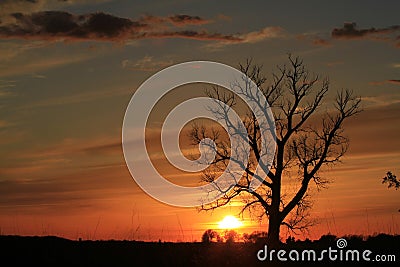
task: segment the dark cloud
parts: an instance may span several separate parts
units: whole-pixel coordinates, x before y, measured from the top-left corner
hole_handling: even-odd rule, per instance
[[[178,14],[179,15],[174,15],[166,17],[162,17],[149,15],[142,16],[139,20],[141,22],[148,24],[159,24],[159,26],[163,26],[163,24],[172,24],[172,25],[180,27],[188,25],[200,25],[207,24],[211,22],[210,20],[204,19],[198,16],[194,16]]]
[[[400,48],[400,42],[398,42],[398,36],[396,37],[400,31],[400,25],[394,25],[383,28],[374,28],[374,27],[362,29],[358,29],[356,22],[345,22],[342,28],[334,28],[331,33],[333,39],[349,40],[358,39],[364,39],[376,41],[381,41],[386,42],[392,45],[397,48]]]
[[[238,36],[229,35],[225,35],[217,33],[209,33],[205,31],[204,31],[182,30],[184,31],[171,31],[159,32],[147,33],[146,35],[147,37],[158,38],[185,38],[190,39],[211,40],[223,41],[236,42],[242,42],[245,40],[244,39]]]
[[[387,81],[390,83],[400,85],[400,80],[398,79],[392,79]]]
[[[74,15],[67,12],[59,11],[46,11],[42,12],[38,12],[26,15],[27,14],[17,13],[12,14],[16,21],[14,24],[9,24],[0,26],[0,37],[7,38],[31,38],[46,39],[55,38],[78,39],[107,39],[111,40],[117,38],[121,38],[125,35],[130,34],[134,34],[139,29],[144,26],[129,19],[116,17],[102,12],[83,15]]]
[[[368,36],[375,35],[389,34],[400,30],[400,25],[395,25],[384,28],[374,28],[374,27],[367,29],[359,29],[357,28],[357,24],[354,22],[348,23],[350,22],[345,22],[342,28],[334,28],[332,31],[332,36],[333,38],[344,39],[357,39],[364,38]]]
[[[180,15],[173,15],[175,16],[170,16],[169,18],[172,23],[178,26],[189,25],[200,25],[209,23],[210,21],[203,19],[198,16]]]
[[[108,14],[101,13],[98,13],[85,16],[80,16],[80,20],[85,21],[78,31],[81,31],[82,36],[90,36],[90,34],[94,34],[95,36],[106,37],[111,37],[120,36],[132,30],[134,30],[144,26],[137,22],[132,21],[128,19],[116,17]]]
[[[88,40],[123,41],[127,40],[149,38],[185,38],[203,40],[213,40],[235,42],[239,42],[243,39],[234,35],[215,33],[209,33],[204,30],[200,31],[192,30],[178,30],[172,26],[196,25],[205,24],[210,22],[197,16],[181,15],[176,15],[165,17],[145,16],[136,21],[128,18],[123,18],[100,12],[80,15],[76,15],[62,11],[44,11],[42,12],[35,12],[30,14],[14,13],[10,15],[16,22],[0,25],[0,38],[41,39],[49,40],[60,39],[73,41]]]

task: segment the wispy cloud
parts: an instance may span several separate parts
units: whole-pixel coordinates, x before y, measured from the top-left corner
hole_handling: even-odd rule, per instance
[[[342,61],[332,61],[325,64],[329,67],[332,67],[340,65],[342,65],[345,63]]]
[[[136,61],[131,61],[133,60],[126,59],[121,62],[122,67],[126,69],[136,70],[147,71],[154,71],[159,69],[173,64],[173,60],[156,60],[151,56],[144,56],[144,57]]]
[[[4,80],[0,79],[0,89],[2,89],[11,88],[16,86],[16,81],[12,80]],[[3,93],[0,93],[0,97],[3,96],[8,95],[5,92],[7,91],[0,91],[1,92]]]
[[[28,105],[24,105],[21,109],[37,108],[53,106],[57,106],[66,105],[85,102],[95,101],[100,99],[109,98],[114,96],[129,95],[132,91],[128,88],[116,88],[114,89],[109,89],[97,90],[85,92],[85,91],[73,94],[60,97],[56,97],[52,98],[44,99],[40,101],[34,102]]]
[[[218,20],[228,21],[232,21],[232,17],[228,16],[224,14],[218,14],[217,17]]]
[[[259,31],[255,31],[244,34],[239,35],[239,38],[245,43],[254,43],[270,38],[275,38],[283,36],[284,32],[283,28],[279,27],[266,27]]]
[[[294,37],[298,40],[306,41],[315,46],[323,46],[327,47],[332,45],[330,40],[324,36],[325,37],[321,37],[322,35],[322,34],[318,32],[304,32],[306,33],[299,34]]]
[[[389,84],[400,85],[400,80],[398,79],[388,79],[390,80],[378,81],[374,81],[368,83],[371,85],[380,85]]]
[[[243,34],[232,35],[230,38],[220,38],[219,42],[212,44],[208,44],[207,47],[217,49],[225,46],[230,45],[241,43],[256,43],[264,40],[271,39],[280,38],[285,36],[285,31],[283,28],[276,26],[272,26],[270,27],[266,27],[259,31],[255,31]]]
[[[23,151],[15,152],[10,152],[7,157],[12,160],[7,163],[2,162],[0,165],[0,172],[4,178],[16,177],[21,178],[31,178],[43,176],[52,173],[58,173],[60,169],[67,164],[69,165],[69,170],[64,172],[75,171],[82,168],[89,169],[93,166],[96,169],[103,167],[118,166],[123,164],[120,156],[122,152],[121,142],[118,138],[108,136],[106,137],[98,136],[94,138],[82,139],[65,138],[57,143],[43,146],[39,148],[27,148]],[[81,163],[84,159],[87,163],[83,168]],[[102,157],[106,155],[108,157]]]
[[[81,53],[73,55],[59,55],[48,58],[41,58],[37,59],[27,60],[22,64],[17,65],[11,64],[0,64],[0,77],[3,77],[17,75],[23,73],[35,73],[35,72],[69,64],[81,62],[86,60],[93,56],[87,53]]]
[[[331,43],[327,40],[322,38],[316,37],[316,38],[312,40],[312,44],[319,46],[331,46]]]
[[[4,80],[0,79],[0,99],[3,98],[13,96],[17,95],[16,94],[10,90],[12,88],[16,86],[16,81],[12,80]],[[0,107],[1,109],[1,104]]]
[[[400,99],[399,95],[381,95],[379,96],[369,96],[363,97],[363,102],[364,100],[365,105],[372,107],[384,107],[400,103]]]
[[[4,120],[0,120],[0,129],[8,126],[10,124],[8,122]]]
[[[97,3],[113,1],[111,0],[0,0],[0,17],[2,21],[7,20],[7,15],[9,14],[21,12],[22,13],[32,13],[40,11],[58,9],[63,7],[85,5],[93,3]]]

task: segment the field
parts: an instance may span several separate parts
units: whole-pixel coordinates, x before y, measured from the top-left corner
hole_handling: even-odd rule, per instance
[[[375,236],[366,237],[354,236],[345,236],[347,246],[343,250],[342,261],[336,242],[338,238],[330,235],[326,235],[315,241],[292,241],[284,243],[273,254],[272,263],[268,258],[261,262],[257,257],[257,253],[265,248],[265,242],[261,239],[252,243],[181,243],[159,242],[124,241],[109,240],[105,241],[76,240],[70,240],[52,236],[37,237],[9,236],[0,236],[1,254],[3,262],[9,262],[8,266],[307,266],[352,266],[356,265],[363,266],[377,266],[375,256],[379,255],[387,262],[380,262],[379,266],[397,266],[400,256],[399,250],[400,236],[396,236],[380,234]],[[329,259],[328,254],[320,261],[318,259],[324,249],[328,251],[329,247],[338,251],[336,260]],[[315,250],[317,257],[315,261],[301,258],[302,250]],[[359,261],[350,258],[346,261],[345,256],[347,250],[359,250],[360,256]],[[279,249],[286,250],[286,263],[278,260],[276,254]],[[291,250],[297,250],[300,254],[299,261],[292,261],[288,256]],[[367,249],[373,252],[369,256],[371,261],[367,262],[362,259],[362,252]],[[268,248],[268,254],[273,249]],[[259,255],[264,256],[264,251]],[[295,259],[295,254],[291,254]]]

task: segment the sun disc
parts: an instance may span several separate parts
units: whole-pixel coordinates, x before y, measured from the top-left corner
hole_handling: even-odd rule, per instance
[[[220,229],[233,229],[241,227],[243,225],[241,221],[240,221],[235,217],[231,215],[226,215],[223,220],[218,223]]]

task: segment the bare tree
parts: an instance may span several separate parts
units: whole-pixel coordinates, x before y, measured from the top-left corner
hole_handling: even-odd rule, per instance
[[[310,182],[314,183],[318,189],[324,188],[329,181],[320,176],[320,171],[323,166],[333,165],[341,160],[348,147],[348,140],[343,134],[343,124],[346,119],[355,115],[361,111],[360,104],[361,99],[353,96],[352,92],[348,90],[343,90],[337,93],[331,109],[321,113],[321,106],[328,95],[329,87],[329,80],[310,73],[305,67],[301,59],[288,55],[288,66],[278,67],[270,85],[262,72],[262,66],[253,64],[250,59],[244,64],[240,64],[240,70],[258,86],[269,103],[275,118],[276,130],[276,146],[275,155],[272,166],[265,177],[257,177],[255,169],[262,156],[261,145],[262,140],[260,130],[255,114],[248,111],[242,118],[248,134],[248,143],[250,147],[250,157],[247,164],[243,168],[243,177],[231,188],[222,192],[223,196],[216,201],[202,206],[200,210],[212,210],[229,204],[235,201],[242,201],[241,215],[246,211],[260,220],[266,217],[268,221],[268,240],[270,244],[279,244],[280,226],[286,226],[290,231],[305,230],[313,223],[308,216],[308,211],[312,203],[309,197]],[[215,145],[211,146],[215,153],[215,158],[210,162],[206,162],[211,165],[203,172],[202,181],[213,184],[231,159],[233,149],[217,128],[194,124],[189,135],[194,145],[199,145],[205,137],[211,139]],[[214,87],[206,92],[210,96],[226,104],[212,111],[217,118],[226,113],[226,107],[233,109],[237,108],[237,96],[219,87]],[[251,179],[257,179],[262,180],[262,184],[255,190],[251,190]],[[291,184],[292,192],[285,192],[282,186],[287,183]],[[215,190],[220,190],[219,186],[215,186]]]

